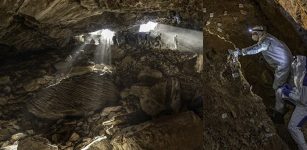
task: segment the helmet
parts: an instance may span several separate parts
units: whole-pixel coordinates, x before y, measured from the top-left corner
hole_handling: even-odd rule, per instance
[[[265,32],[266,30],[267,29],[263,26],[256,26],[254,27],[250,29],[249,28],[249,32],[253,33],[254,32]]]
[[[256,26],[254,27],[250,29],[249,28],[249,32],[252,34],[252,38],[253,40],[258,42],[260,40],[265,36],[266,31],[265,27],[261,26]]]

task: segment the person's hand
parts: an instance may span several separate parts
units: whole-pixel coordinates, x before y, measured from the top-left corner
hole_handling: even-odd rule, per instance
[[[239,57],[237,56],[242,55],[241,51],[237,48],[236,50],[228,50],[228,51],[230,55],[234,55],[235,57]]]
[[[293,89],[291,85],[287,84],[285,84],[281,87],[282,89],[282,93],[287,96],[289,96],[290,92],[291,94],[292,89]]]
[[[241,50],[238,48],[236,48],[236,52],[238,56],[241,55],[242,55],[242,50]]]

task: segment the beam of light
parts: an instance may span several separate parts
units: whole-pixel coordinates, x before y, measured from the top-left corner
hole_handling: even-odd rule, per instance
[[[101,31],[101,35],[104,39],[111,40],[112,40],[113,36],[114,38],[115,32],[112,31],[108,29],[106,29]]]
[[[100,64],[109,65],[111,64],[111,45],[113,45],[113,41],[112,38],[113,38],[115,34],[116,33],[108,29],[102,29],[104,30],[95,31],[94,33],[90,33],[93,37],[96,34],[97,39],[96,37],[95,43],[97,46],[96,50],[95,51],[94,61],[96,64]],[[96,44],[96,40],[97,42],[99,44]]]
[[[115,34],[115,32],[108,29],[101,29],[103,30],[99,30],[92,32],[88,33],[93,36],[100,36],[106,39],[112,39]]]
[[[92,32],[88,33],[91,35],[92,40],[96,41],[95,42],[95,45],[99,45],[100,41],[101,40],[105,40],[105,39],[109,41],[112,41],[113,36],[114,38],[115,32],[108,29],[101,29],[103,30],[99,30]]]
[[[140,25],[139,32],[148,32],[155,29],[158,23],[153,22],[149,21],[148,23]]]
[[[57,70],[55,77],[55,81],[46,88],[48,88],[55,85],[59,84],[62,80],[67,78],[72,70],[73,65],[80,55],[84,53],[84,49],[86,45],[84,42],[83,44],[76,48],[73,53],[67,56],[65,60],[59,65],[63,66]]]
[[[95,64],[99,64],[110,65],[111,63],[111,46],[113,42],[109,39],[103,39],[105,38],[101,39],[99,45],[98,44],[95,50],[94,59]]]
[[[161,37],[164,47],[175,50],[186,52],[190,52],[199,53],[199,54],[203,53],[203,32],[195,30],[188,29],[169,25],[162,24],[158,24],[156,28],[154,29],[153,34],[157,34],[161,33]],[[176,34],[177,36],[177,40],[175,40],[175,39]],[[175,42],[177,41],[177,45]]]

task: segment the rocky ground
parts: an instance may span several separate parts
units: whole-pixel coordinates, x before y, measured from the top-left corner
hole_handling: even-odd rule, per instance
[[[7,60],[1,65],[0,87],[1,85],[0,110],[0,145],[3,150],[24,149],[63,149],[67,150],[78,149],[90,150],[105,149],[200,149],[202,145],[202,118],[202,97],[201,93],[202,85],[199,67],[202,63],[198,54],[186,53],[164,49],[138,48],[126,44],[119,46],[112,46],[112,64],[107,66],[94,64],[91,59],[94,45],[85,46],[85,53],[76,59],[71,69],[63,74],[58,71],[65,66],[65,59],[72,51],[62,51],[58,53],[54,51],[20,56]]]

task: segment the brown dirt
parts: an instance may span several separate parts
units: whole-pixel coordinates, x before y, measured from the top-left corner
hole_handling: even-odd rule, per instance
[[[226,63],[227,49],[235,49],[231,43],[242,49],[253,44],[247,29],[254,25],[264,25],[268,27],[268,32],[285,42],[295,54],[299,53],[305,48],[296,34],[287,34],[295,32],[288,21],[277,27],[275,22],[279,22],[284,19],[277,15],[279,13],[267,11],[263,12],[255,1],[249,0],[231,0],[227,1],[219,0],[207,2],[208,3],[203,5],[207,8],[205,13],[204,22],[205,68],[206,74],[204,74],[205,81],[205,105],[204,109],[205,131],[205,147],[210,149],[288,149],[287,144],[292,150],[296,147],[286,129],[286,125],[274,125],[268,116],[267,110],[273,107],[274,103],[274,92],[272,88],[273,73],[270,67],[263,61],[261,61],[261,55],[242,57],[240,60],[244,77],[252,87],[252,91],[261,97],[261,98],[248,92],[244,94],[244,89],[245,81],[236,81],[231,78],[231,72]],[[274,136],[267,138],[262,137],[272,132]],[[228,117],[222,120],[222,116],[225,112]],[[291,115],[289,112],[286,117],[286,123]],[[221,39],[217,36],[223,37],[231,42]],[[239,8],[239,4],[243,4],[243,8]],[[214,13],[214,17],[210,17],[210,13]],[[218,26],[223,32],[218,31]],[[273,19],[279,17],[278,21]],[[224,15],[226,10],[228,15]],[[219,27],[218,23],[222,24]]]

